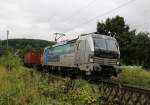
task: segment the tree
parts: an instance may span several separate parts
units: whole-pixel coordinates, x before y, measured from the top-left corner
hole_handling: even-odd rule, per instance
[[[118,40],[120,48],[121,53],[121,57],[125,63],[131,63],[131,61],[127,61],[130,59],[126,59],[126,56],[129,56],[127,55],[131,53],[128,52],[132,52],[132,49],[129,48],[130,44],[131,45],[133,38],[134,40],[135,34],[135,30],[130,31],[129,29],[130,29],[128,25],[125,24],[125,21],[123,17],[117,16],[113,18],[107,18],[105,22],[98,22],[97,25],[97,32],[103,34],[108,35],[114,37]]]
[[[124,18],[119,16],[117,16],[113,18],[107,18],[105,22],[98,22],[97,25],[97,31],[98,33],[108,35],[114,37],[118,40],[120,48],[121,56],[122,62],[128,65],[141,65],[145,67],[149,67],[150,69],[150,42],[149,33],[143,32],[137,33],[136,30],[131,30],[130,28],[125,22]]]
[[[113,18],[107,18],[105,22],[100,22],[102,23],[98,22],[97,27],[97,32],[104,34],[114,36],[112,37],[116,36],[114,37],[119,38],[119,36],[125,32],[129,32],[129,26],[125,24],[125,21],[123,17],[117,16]]]
[[[138,65],[141,65],[147,68],[149,68],[150,66],[150,39],[148,35],[150,34],[148,33],[141,32],[136,35],[136,39],[134,40],[136,40],[134,44],[133,43],[134,46],[132,47],[135,47],[135,51],[136,59]]]

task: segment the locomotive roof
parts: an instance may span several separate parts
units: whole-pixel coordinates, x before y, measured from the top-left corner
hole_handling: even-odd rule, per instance
[[[66,44],[75,43],[75,41],[78,39],[72,39],[74,40],[65,41],[57,43],[51,47],[54,47]]]
[[[92,37],[97,38],[101,38],[105,39],[116,40],[115,38],[110,36],[99,34],[92,34]]]
[[[79,37],[91,35],[93,38],[101,38],[105,39],[116,40],[114,37],[109,36],[101,34],[89,33],[91,34],[83,34],[81,35],[77,38],[72,40],[66,41],[64,41],[57,43],[51,47],[54,47],[62,45],[71,43],[75,43],[76,41]]]
[[[79,36],[86,36],[90,35],[95,38],[101,38],[105,39],[116,40],[115,38],[110,36],[101,34],[95,33],[91,33],[87,34],[83,34]]]

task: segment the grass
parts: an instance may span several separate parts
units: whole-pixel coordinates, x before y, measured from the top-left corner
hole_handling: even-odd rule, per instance
[[[17,69],[9,70],[2,66],[0,66],[0,84],[1,82],[0,89],[0,105],[93,105],[98,105],[103,101],[99,98],[103,96],[101,94],[99,91],[98,86],[91,84],[90,85],[87,81],[81,80],[70,80],[70,78],[63,78],[57,79],[53,76],[30,69],[22,67],[18,67]]]
[[[72,80],[69,78],[57,78],[54,76],[31,69],[30,69],[20,66],[21,65],[20,60],[16,57],[11,56],[13,55],[8,55],[8,57],[7,56],[0,59],[0,84],[1,82],[0,89],[0,105],[103,105],[104,101],[105,101],[111,105],[116,105],[113,101],[108,99],[101,94],[97,85],[91,84],[86,81],[82,80]],[[120,81],[122,83],[128,84],[150,88],[150,71],[147,71],[140,67],[127,66],[123,66],[123,71],[117,76],[119,77],[112,77],[112,79],[116,81]]]
[[[21,66],[20,59],[12,53],[8,52],[8,54],[6,54],[0,57],[0,84],[1,82],[0,89],[0,105],[85,105],[98,104],[102,102],[102,98],[100,101],[101,94],[100,94],[98,86],[90,84],[86,81],[80,80],[72,80],[69,78],[63,78],[57,79],[53,76],[45,73],[39,72],[35,70],[26,68]]]
[[[134,66],[123,66],[122,69],[123,67],[123,71],[119,74],[117,78],[116,77],[112,77],[112,79],[116,81],[120,81],[121,83],[133,85],[145,88],[150,88],[150,71],[146,70],[145,71],[142,67]]]
[[[16,56],[10,53],[9,53],[1,57],[0,58],[0,105],[109,105],[116,105],[112,100],[108,99],[103,95],[105,94],[100,93],[99,88],[97,85],[91,84],[86,81],[82,80],[72,80],[69,78],[56,78],[55,76],[40,72],[39,72],[35,70],[26,68],[21,66],[20,60],[21,59]],[[113,77],[111,78],[115,81],[119,81],[122,83],[150,88],[150,71],[147,71],[140,67],[127,66],[123,66],[123,71],[117,76],[119,77]]]
[[[33,77],[29,74],[31,73],[30,71],[26,71],[24,67],[23,69],[22,67],[19,69],[11,71],[9,71],[2,67],[0,67],[0,83],[3,85],[0,85],[0,101],[1,99],[0,104],[3,105],[11,105],[12,103],[16,105],[18,104],[18,105],[22,103],[22,105],[24,104],[25,105],[27,101],[28,102],[29,102],[33,99],[38,99],[39,95],[37,91],[38,91],[38,87],[36,86],[40,78],[38,77],[41,75],[38,75],[34,76],[34,79],[31,78]]]

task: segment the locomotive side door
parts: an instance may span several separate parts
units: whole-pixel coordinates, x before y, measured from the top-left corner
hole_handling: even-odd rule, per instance
[[[84,40],[80,40],[78,41],[77,41],[75,49],[75,64],[79,66],[85,62],[85,55],[86,41]]]

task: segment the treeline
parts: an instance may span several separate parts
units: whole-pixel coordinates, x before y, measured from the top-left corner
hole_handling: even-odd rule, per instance
[[[150,40],[149,33],[147,32],[137,32],[136,30],[132,30],[125,22],[124,18],[119,16],[117,16],[113,18],[107,18],[106,21],[98,22],[97,25],[97,32],[103,34],[115,37],[118,40],[120,48],[121,56],[121,61],[123,64],[130,65],[139,65],[148,68],[150,68]]]
[[[9,49],[12,50],[17,53],[21,56],[25,53],[29,51],[41,51],[47,46],[52,46],[50,45],[54,44],[54,42],[42,40],[36,39],[10,39],[8,40],[9,44]],[[0,52],[4,52],[3,51],[6,47],[7,43],[6,40],[1,40],[0,43]]]
[[[11,52],[14,52],[16,56],[17,55],[18,55],[22,58],[25,53],[29,51],[36,51],[41,52],[43,51],[45,47],[50,46],[54,44],[54,42],[44,40],[34,39],[10,39],[8,40],[9,44],[8,48],[7,48],[6,44],[7,46],[7,41],[5,40],[1,40],[0,43],[0,55],[5,54],[7,51],[8,50]]]

